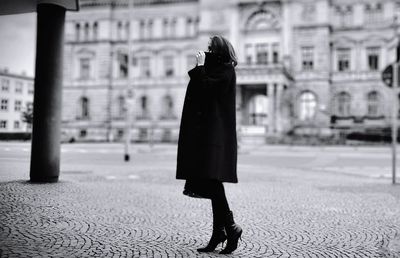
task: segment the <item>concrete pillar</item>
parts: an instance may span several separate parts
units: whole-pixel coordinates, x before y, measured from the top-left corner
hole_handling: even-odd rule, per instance
[[[30,178],[30,182],[58,182],[60,164],[60,140],[61,118],[62,96],[63,49],[64,41],[64,25],[66,9],[57,5],[47,4],[39,4],[37,8],[37,32],[36,55],[36,64],[34,94],[34,105],[32,141],[31,153]]]

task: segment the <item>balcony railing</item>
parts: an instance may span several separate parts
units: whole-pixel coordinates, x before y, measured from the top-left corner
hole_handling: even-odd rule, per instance
[[[332,75],[332,80],[335,81],[351,81],[358,80],[362,81],[377,80],[381,80],[381,72],[379,71],[348,71],[344,72],[333,72]]]
[[[270,74],[268,75],[275,74],[282,74],[286,77],[292,81],[293,77],[283,64],[284,63],[278,62],[280,63],[270,63],[266,64],[252,63],[239,63],[236,68],[236,71],[238,75],[261,75]]]

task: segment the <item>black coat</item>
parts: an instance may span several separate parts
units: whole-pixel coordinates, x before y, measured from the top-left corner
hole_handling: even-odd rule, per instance
[[[204,66],[197,66],[188,72],[190,79],[187,89],[182,113],[178,143],[177,166],[176,179],[183,179],[192,180],[199,179],[214,179],[224,182],[228,182],[237,183],[237,147],[236,124],[235,97],[236,76],[233,65],[224,63],[208,55]]]

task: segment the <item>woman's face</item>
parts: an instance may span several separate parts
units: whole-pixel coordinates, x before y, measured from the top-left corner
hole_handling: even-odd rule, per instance
[[[208,43],[208,51],[211,52],[212,52],[212,46],[211,48],[212,43],[212,39],[211,37]]]

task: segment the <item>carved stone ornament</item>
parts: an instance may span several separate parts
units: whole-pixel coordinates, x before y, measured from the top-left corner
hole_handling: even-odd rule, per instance
[[[305,21],[313,21],[315,20],[316,12],[316,7],[314,3],[307,3],[303,5],[302,14],[302,20]]]

